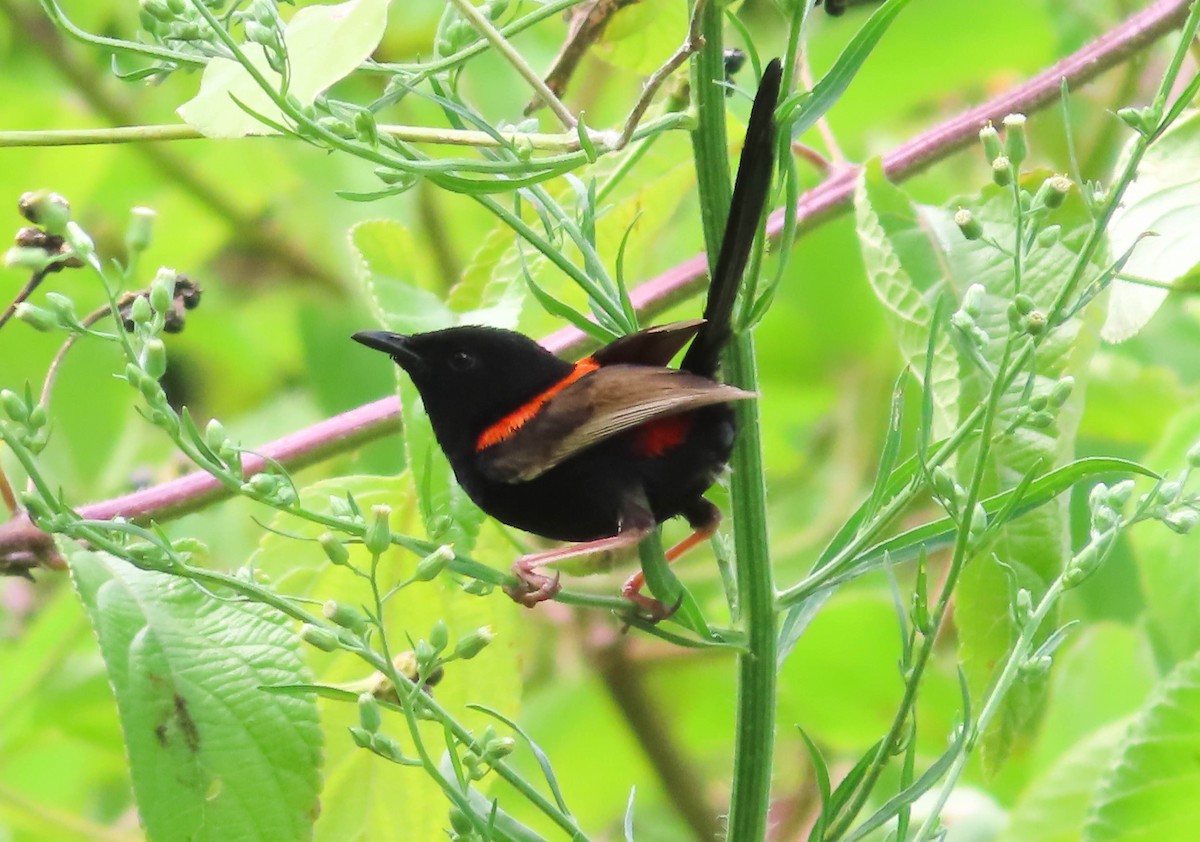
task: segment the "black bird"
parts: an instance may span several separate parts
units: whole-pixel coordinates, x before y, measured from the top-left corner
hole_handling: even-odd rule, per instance
[[[354,340],[387,354],[410,375],[422,398],[436,436],[464,490],[484,512],[506,524],[551,539],[578,543],[521,557],[513,566],[524,586],[509,593],[528,606],[548,598],[558,590],[558,580],[537,571],[550,562],[637,545],[658,523],[682,514],[695,532],[666,554],[670,561],[715,532],[721,512],[702,496],[727,465],[736,433],[732,401],[752,398],[753,394],[716,381],[721,350],[730,337],[733,306],[770,190],[775,151],[775,113],[782,75],[778,59],[767,64],[754,102],[741,156],[729,215],[702,318],[649,328],[618,339],[575,364],[561,359],[520,333],[488,327],[465,326],[406,336],[379,330],[355,333]],[[626,582],[622,594],[657,618],[668,613],[660,602],[640,593],[644,580],[640,571]],[[691,340],[677,370],[665,366]]]

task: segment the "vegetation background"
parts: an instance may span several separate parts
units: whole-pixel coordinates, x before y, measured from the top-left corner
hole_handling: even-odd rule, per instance
[[[204,302],[170,344],[168,392],[201,419],[219,415],[232,435],[249,444],[266,442],[396,390],[387,362],[348,341],[352,331],[375,325],[346,234],[355,223],[382,218],[402,221],[413,234],[408,260],[432,290],[446,291],[470,268],[497,221],[469,200],[424,185],[374,204],[345,201],[334,191],[374,189],[369,166],[293,142],[259,139],[0,149],[0,204],[15,231],[17,196],[42,186],[64,193],[103,251],[118,250],[129,207],[144,204],[159,214],[145,266],[173,265],[204,285]],[[566,799],[582,825],[618,839],[632,788],[636,790],[638,840],[705,838],[696,826],[728,799],[735,674],[729,655],[674,649],[637,633],[624,636],[609,615],[551,605],[529,612],[497,603],[488,618],[500,634],[489,666],[452,692],[484,700],[517,718],[552,759]],[[1122,539],[1103,570],[1064,600],[1062,615],[1081,621],[1057,655],[1045,712],[996,771],[973,759],[945,814],[953,840],[1077,840],[1094,784],[1112,759],[1117,735],[1170,671],[1200,648],[1200,574],[1195,537],[1166,540],[1152,523]],[[884,310],[867,281],[853,214],[842,214],[802,234],[770,314],[757,330],[773,557],[778,581],[795,581],[872,487],[895,379],[903,364]],[[139,839],[117,712],[93,631],[65,575],[39,572],[36,582],[0,579],[0,840]],[[918,0],[900,16],[826,121],[837,148],[815,132],[805,139],[827,156],[861,162],[1056,62],[1137,9],[1126,0]],[[896,667],[900,646],[890,581],[877,573],[840,590],[815,620],[780,673],[772,838],[802,838],[820,801],[799,724],[841,771],[888,729],[904,686]],[[1127,342],[1100,347],[1091,366],[1075,451],[1129,457],[1159,469],[1176,466],[1199,433],[1200,308],[1187,292],[1173,295],[1148,327]],[[64,39],[32,0],[0,0],[0,131],[176,123],[175,108],[196,93],[198,75],[179,72],[159,86],[122,83],[111,75],[109,55]],[[123,368],[116,349],[98,344],[68,359],[53,397],[55,440],[46,462],[72,501],[100,500],[183,471],[169,443],[148,430],[110,374]],[[643,78],[677,46],[687,26],[683,3],[646,0],[619,15],[574,80],[565,99],[595,126],[619,125]],[[625,261],[626,278],[646,280],[703,248],[687,136],[674,132],[660,141],[618,193],[658,221],[648,236],[635,227]],[[1153,95],[1170,43],[1147,50],[1074,94],[1070,114],[1083,174],[1107,180],[1129,132],[1110,112]],[[418,772],[364,761],[336,804],[326,792],[324,839],[438,838],[383,835],[380,826],[445,824],[444,804],[404,794]],[[187,516],[168,528],[208,543],[211,565],[232,570],[246,563],[263,541],[254,506],[237,500]],[[923,754],[938,754],[960,713],[954,625],[944,629],[919,705]],[[974,145],[905,183],[913,199],[939,205],[982,188],[990,173]],[[429,51],[443,6],[439,0],[394,2],[379,58],[398,62]],[[13,323],[0,332],[0,372],[4,385],[39,382],[61,339]],[[474,61],[463,77],[468,94],[496,118],[518,115],[529,91],[490,53]],[[349,474],[391,474],[403,468],[401,441],[393,435],[299,472],[302,484]],[[854,9],[841,18],[814,17],[808,58],[816,76],[827,69],[867,15]],[[1060,109],[1030,115],[1031,168],[1069,169]],[[88,32],[129,34],[138,28],[136,3],[71,3],[69,13]],[[740,12],[764,57],[782,50],[783,29],[772,3],[747,0]],[[565,37],[565,24],[556,18],[521,36],[518,45],[534,67],[546,67]],[[693,588],[719,587],[709,552],[696,552],[678,571]],[[1156,829],[1155,839],[1193,839],[1197,806],[1178,803],[1173,823]],[[88,312],[102,301],[99,292],[68,272],[50,280]],[[560,325],[531,301],[521,313],[522,330],[541,337]],[[436,121],[432,105],[406,101],[398,118],[414,125]],[[1077,546],[1087,532],[1086,488],[1076,491],[1072,509]],[[26,278],[17,270],[0,270],[0,298],[11,298]],[[335,729],[326,732],[328,760],[341,758],[347,738]],[[1179,772],[1180,800],[1197,791],[1193,770]],[[817,184],[825,174],[801,161],[802,186]],[[500,542],[485,562],[504,568],[511,560]],[[732,99],[733,120],[744,120],[745,102]],[[670,315],[693,314],[691,301]]]

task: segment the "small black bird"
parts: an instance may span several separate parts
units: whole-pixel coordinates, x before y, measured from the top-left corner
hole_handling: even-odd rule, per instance
[[[752,108],[729,215],[702,319],[649,328],[618,339],[574,364],[557,357],[523,334],[489,327],[466,326],[407,336],[379,330],[355,333],[354,340],[387,354],[410,375],[422,398],[436,436],[464,490],[484,512],[506,524],[551,539],[580,543],[519,558],[513,568],[525,586],[509,594],[528,606],[548,598],[558,590],[558,580],[538,572],[538,568],[563,559],[637,545],[658,523],[683,514],[695,532],[666,554],[670,561],[715,532],[721,512],[702,496],[726,466],[734,443],[735,423],[731,401],[752,398],[753,394],[716,381],[720,352],[730,336],[734,302],[770,190],[775,152],[774,114],[782,75],[778,59],[767,64]],[[661,603],[640,593],[644,580],[640,571],[626,582],[622,594],[658,619],[668,613]],[[665,366],[691,340],[678,370]]]

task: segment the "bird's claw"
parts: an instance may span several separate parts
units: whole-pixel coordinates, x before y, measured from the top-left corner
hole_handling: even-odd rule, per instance
[[[551,599],[561,590],[560,573],[556,573],[554,577],[545,576],[523,565],[519,561],[513,565],[513,571],[518,579],[518,585],[504,586],[504,590],[514,601],[531,608],[544,601]]]
[[[635,619],[652,624],[656,624],[673,616],[681,607],[684,597],[682,591],[672,605],[668,606],[659,600],[639,592],[622,594],[631,602],[631,611],[625,622],[622,631],[626,631]]]

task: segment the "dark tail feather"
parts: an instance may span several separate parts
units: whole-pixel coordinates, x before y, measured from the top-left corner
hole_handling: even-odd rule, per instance
[[[765,68],[753,105],[734,186],[730,210],[715,269],[711,272],[710,290],[703,315],[705,322],[684,357],[680,368],[706,376],[713,376],[717,370],[721,349],[729,338],[733,306],[770,190],[774,163],[775,141],[774,113],[780,92],[781,66],[778,59],[773,59]]]

